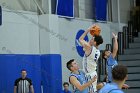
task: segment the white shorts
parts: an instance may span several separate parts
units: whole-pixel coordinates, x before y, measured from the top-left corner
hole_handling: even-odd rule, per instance
[[[96,81],[95,80],[89,88],[89,93],[93,93],[97,91],[97,87],[96,89],[97,83],[97,78]],[[94,72],[86,73],[86,77],[87,81],[89,81],[96,75],[97,77],[97,72],[95,70]]]

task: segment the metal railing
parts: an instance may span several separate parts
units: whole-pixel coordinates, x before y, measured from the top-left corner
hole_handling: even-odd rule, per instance
[[[128,45],[129,41],[128,36],[129,36],[128,32],[128,28],[129,27],[125,26],[123,28],[123,48],[125,49],[129,48],[129,43]]]
[[[123,43],[124,45],[123,37],[124,33],[123,32],[119,32],[118,35],[118,53],[119,55],[123,55],[124,53],[124,46]]]

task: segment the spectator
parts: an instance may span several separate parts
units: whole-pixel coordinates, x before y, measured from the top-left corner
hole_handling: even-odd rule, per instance
[[[63,84],[64,90],[63,89],[62,93],[71,93],[71,91],[69,89],[69,83],[68,82],[64,82]]]

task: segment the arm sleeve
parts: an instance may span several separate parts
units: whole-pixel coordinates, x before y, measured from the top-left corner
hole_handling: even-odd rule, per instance
[[[15,80],[14,86],[17,86],[18,82],[18,80]]]
[[[33,85],[32,82],[32,81],[33,80],[29,79],[30,86]]]

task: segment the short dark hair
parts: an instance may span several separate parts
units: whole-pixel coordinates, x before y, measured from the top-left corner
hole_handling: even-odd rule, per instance
[[[97,46],[103,43],[103,39],[102,36],[98,35],[100,36],[94,36],[94,41],[95,41]]]
[[[25,70],[27,69],[22,69],[21,72],[24,71],[28,72]]]
[[[127,68],[127,67],[122,65],[118,65],[114,67],[112,71],[112,76],[114,80],[116,80],[120,81],[124,80],[127,75],[127,71],[128,73]]]
[[[75,59],[70,59],[72,60],[68,61],[66,65],[69,70],[72,70],[70,68],[72,67],[72,63],[74,60]]]
[[[69,87],[69,83],[68,82],[64,82],[63,85],[63,86],[68,85]]]

